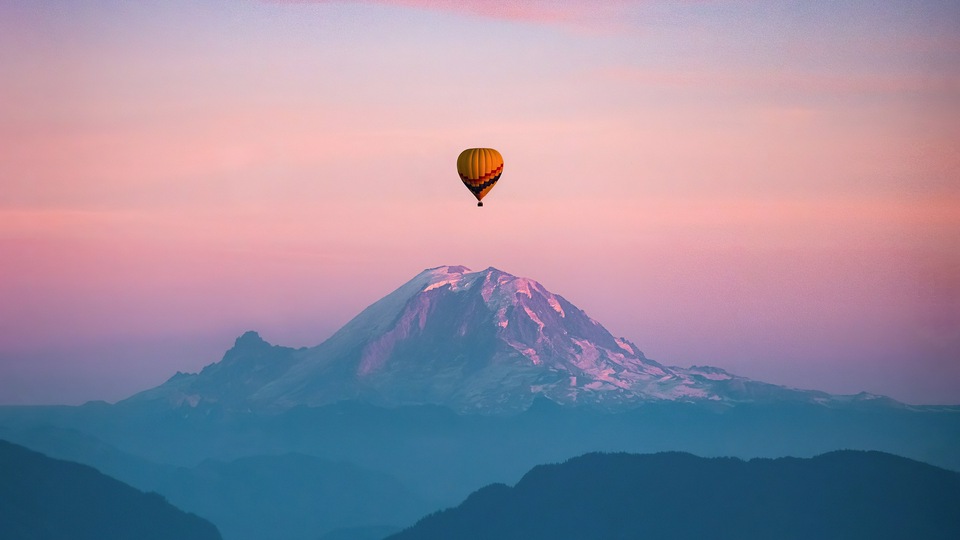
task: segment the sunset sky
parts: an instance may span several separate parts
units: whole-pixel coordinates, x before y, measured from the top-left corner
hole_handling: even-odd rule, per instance
[[[257,330],[271,343],[300,347],[318,344],[358,312],[428,267],[459,263],[479,271],[489,266],[538,280],[664,365],[708,364],[767,382],[839,393],[874,392],[912,403],[960,403],[960,6],[959,2],[726,2],[433,0],[331,1],[0,1],[0,404],[115,401],[217,360],[243,330]],[[496,147],[506,160],[501,180],[479,209],[456,175],[456,157],[463,148]]]

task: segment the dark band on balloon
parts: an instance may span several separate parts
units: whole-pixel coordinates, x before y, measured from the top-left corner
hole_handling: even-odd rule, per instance
[[[502,173],[503,165],[501,164],[494,169],[482,175],[478,178],[471,178],[467,176],[460,172],[459,174],[462,180],[466,184],[473,184],[479,182],[484,182],[495,176],[497,179]]]
[[[469,184],[467,179],[463,179],[466,186],[475,196],[479,195],[482,191],[488,187],[493,185],[497,182],[500,177],[502,173],[476,186]]]

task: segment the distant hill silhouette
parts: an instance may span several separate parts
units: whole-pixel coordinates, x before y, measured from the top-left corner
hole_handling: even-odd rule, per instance
[[[143,493],[88,466],[51,458],[0,439],[0,538],[24,540],[170,540],[216,540],[222,538],[215,526],[204,519],[177,509],[156,493]]]
[[[177,507],[213,521],[227,540],[260,540],[250,522],[277,516],[277,533],[299,528],[313,540],[336,528],[392,525],[405,528],[430,511],[457,505],[479,487],[497,482],[513,485],[533,467],[596,451],[644,454],[667,451],[682,451],[702,455],[730,455],[744,457],[813,456],[841,448],[880,450],[960,471],[960,412],[955,408],[913,410],[906,408],[843,409],[810,404],[743,404],[718,412],[696,403],[663,402],[616,414],[585,408],[569,408],[541,397],[523,414],[506,417],[459,414],[436,405],[386,409],[352,401],[318,408],[295,408],[275,414],[225,413],[211,406],[158,413],[120,406],[42,407],[0,407],[0,437],[58,458],[85,463],[142,490],[159,492]],[[347,483],[344,491],[338,491],[332,477],[305,485],[299,481],[309,474],[286,474],[282,456],[287,453],[310,455],[328,462],[350,462],[365,470],[384,472],[424,501],[418,512],[391,519],[384,513],[405,513],[404,505],[381,506],[384,494],[392,493],[379,483]],[[326,520],[321,514],[357,501],[359,510],[375,503],[376,511],[351,514],[365,519]],[[265,474],[257,463],[235,460],[257,456],[276,455],[276,471]],[[337,505],[326,505],[324,493],[340,498]],[[231,499],[234,493],[253,493],[257,496]],[[229,465],[211,468],[208,459]],[[340,518],[348,518],[348,512],[332,512]]]
[[[881,452],[837,451],[809,459],[786,458],[743,461],[733,458],[701,458],[679,452],[644,455],[618,454],[588,454],[557,465],[537,466],[513,488],[496,483],[476,491],[461,506],[428,516],[409,529],[392,536],[388,540],[493,539],[503,540],[732,539],[960,539],[960,474]]]

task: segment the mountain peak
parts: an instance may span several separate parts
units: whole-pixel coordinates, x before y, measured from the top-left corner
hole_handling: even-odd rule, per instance
[[[356,398],[378,405],[435,404],[461,411],[492,413],[524,410],[540,397],[563,405],[588,405],[611,409],[659,400],[729,402],[786,399],[833,403],[834,396],[779,387],[747,379],[710,366],[668,367],[646,358],[640,348],[625,338],[616,337],[579,308],[533,279],[515,276],[492,266],[476,272],[461,264],[429,268],[361,312],[321,345],[301,351],[268,344],[256,331],[245,332],[219,363],[208,366],[193,379],[170,381],[177,392],[209,401],[235,402],[283,408],[299,405],[316,406]]]
[[[270,344],[261,338],[258,332],[250,330],[245,332],[235,340],[234,348],[243,348],[258,347]]]
[[[428,284],[431,284],[440,281],[456,279],[473,271],[463,265],[446,265],[437,267],[426,269],[415,277],[413,281],[423,281]]]
[[[426,278],[420,291],[426,292],[448,286],[454,291],[470,288],[477,283],[481,283],[482,285],[484,299],[488,301],[494,290],[504,285],[508,285],[506,293],[511,294],[521,293],[530,298],[532,297],[531,288],[536,289],[544,293],[549,294],[538,282],[529,278],[519,277],[491,266],[484,270],[475,272],[464,266],[442,266],[437,268],[427,269],[418,276]]]
[[[315,350],[318,356],[340,358],[304,363],[291,372],[289,382],[317,379],[317,373],[335,371],[355,378],[352,383],[341,382],[321,398],[327,401],[339,393],[340,400],[368,393],[373,401],[385,404],[430,403],[447,405],[458,410],[502,411],[526,408],[538,396],[557,402],[612,405],[626,401],[709,397],[704,389],[676,391],[691,379],[679,377],[668,368],[644,357],[640,349],[625,339],[617,338],[575,306],[533,279],[517,276],[491,266],[479,272],[460,265],[429,268],[379,302],[373,304]],[[312,387],[308,394],[320,397]],[[305,398],[298,390],[297,402]]]
[[[443,265],[437,267],[425,269],[422,273],[441,274],[463,274],[472,272],[472,270],[465,266],[461,265]]]

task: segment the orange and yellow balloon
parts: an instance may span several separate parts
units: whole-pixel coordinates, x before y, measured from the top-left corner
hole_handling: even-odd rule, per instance
[[[478,206],[483,206],[482,199],[494,186],[500,178],[503,168],[503,160],[501,154],[496,150],[489,148],[471,148],[463,151],[459,156],[457,162],[458,173],[465,186],[472,192],[478,201]]]

